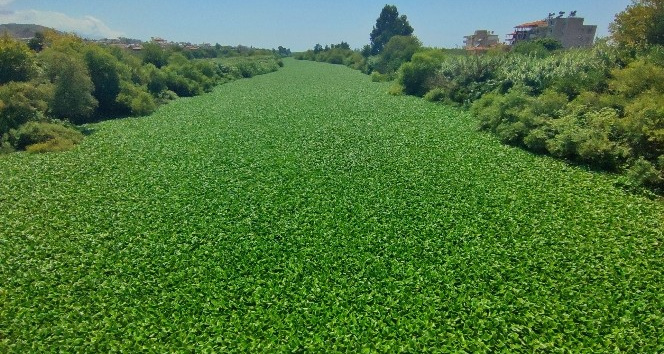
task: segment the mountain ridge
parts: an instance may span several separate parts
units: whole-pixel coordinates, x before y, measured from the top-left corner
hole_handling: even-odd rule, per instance
[[[0,34],[4,34],[6,33],[13,37],[21,39],[26,39],[33,38],[37,32],[43,32],[49,30],[60,32],[52,28],[40,25],[34,24],[24,24],[10,23],[8,24],[0,24]]]

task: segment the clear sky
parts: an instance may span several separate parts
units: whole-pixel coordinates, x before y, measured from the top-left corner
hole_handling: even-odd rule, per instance
[[[515,25],[545,18],[551,12],[577,10],[578,16],[586,18],[586,24],[598,25],[598,36],[608,36],[608,27],[615,15],[630,4],[631,0],[432,0],[336,0],[332,1],[278,0],[0,0],[0,23],[35,23],[86,36],[114,38],[120,36],[148,40],[155,35],[171,41],[231,45],[240,44],[263,48],[275,48],[280,45],[298,51],[312,48],[317,42],[324,45],[346,41],[355,49],[369,43],[369,34],[384,4],[396,5],[400,13],[407,15],[417,37],[427,46],[452,48],[462,46],[464,35],[472,34],[476,29],[492,30],[504,39]]]

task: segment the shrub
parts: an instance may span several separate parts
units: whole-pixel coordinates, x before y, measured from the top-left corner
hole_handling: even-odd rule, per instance
[[[485,94],[493,91],[498,88],[500,83],[495,80],[499,68],[505,59],[504,56],[498,55],[496,56],[475,56],[471,57],[463,56],[457,56],[443,61],[439,68],[439,70],[432,79],[432,87],[436,87],[441,88],[446,91],[450,102],[458,104],[470,104],[481,97]]]
[[[25,150],[30,153],[35,153],[58,152],[72,150],[76,144],[70,140],[57,137],[41,143],[38,143],[27,146]]]
[[[61,148],[69,148],[79,143],[83,139],[83,135],[80,131],[62,124],[42,122],[29,122],[10,132],[9,136],[9,140],[15,148],[21,150],[26,149],[32,146],[31,151],[37,152],[50,151],[55,151]]]
[[[153,64],[155,67],[160,68],[168,64],[169,55],[157,44],[155,43],[147,43],[143,45],[142,55],[143,57],[143,62],[146,64]]]
[[[422,46],[420,41],[415,36],[393,36],[387,43],[381,52],[374,64],[373,68],[381,73],[386,74],[395,73],[403,63],[410,61],[412,57]]]
[[[444,59],[442,52],[433,50],[413,54],[411,61],[402,65],[399,71],[398,82],[402,87],[405,94],[420,96],[424,96],[429,90],[433,88],[433,80],[439,67]]]
[[[197,82],[186,77],[180,75],[175,69],[171,68],[167,68],[166,73],[166,82],[168,89],[176,93],[180,97],[190,97],[202,94],[204,91],[202,86]]]
[[[442,88],[438,87],[431,90],[426,93],[424,97],[427,101],[434,102],[441,102],[446,100],[447,98],[447,92]]]
[[[372,82],[386,82],[391,80],[390,76],[386,74],[381,74],[381,73],[377,71],[373,71],[375,72],[372,72],[370,77]]]
[[[123,83],[120,94],[118,95],[117,102],[129,113],[134,116],[141,116],[148,115],[156,110],[157,106],[154,97],[148,92],[146,87],[141,87],[126,83]]]
[[[615,110],[608,108],[604,108],[600,110],[588,112],[584,114],[583,126],[576,127],[578,143],[577,153],[581,161],[585,162],[593,166],[609,170],[615,170],[624,163],[631,154],[630,149],[619,142],[618,133],[618,125],[619,117]]]
[[[145,69],[148,78],[147,87],[149,91],[154,95],[158,95],[169,88],[167,82],[168,78],[167,74],[162,71],[151,64],[146,64]]]
[[[633,162],[627,170],[626,173],[627,178],[636,186],[644,186],[652,188],[660,188],[664,187],[664,170],[660,166],[659,170],[649,161],[641,157]]]
[[[40,120],[44,118],[48,109],[48,102],[52,100],[53,92],[53,86],[49,84],[42,84],[36,85],[32,83],[11,82],[7,84],[0,86],[0,135],[1,135],[29,121],[33,121]]]
[[[613,69],[612,74],[613,78],[609,84],[612,90],[628,98],[634,98],[642,93],[650,90],[654,90],[658,92],[664,92],[664,67],[659,66],[649,62],[644,59],[638,59],[629,64],[625,69]]]
[[[643,93],[633,100],[625,109],[625,116],[621,122],[627,140],[639,156],[643,156],[649,159],[653,159],[660,155],[664,154],[664,93],[658,92],[652,90]]]

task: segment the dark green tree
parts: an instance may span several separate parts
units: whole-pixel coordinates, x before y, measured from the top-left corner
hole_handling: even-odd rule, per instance
[[[421,47],[421,42],[414,36],[393,36],[384,47],[375,64],[375,69],[382,74],[392,74],[396,72],[402,64],[410,61],[412,57]]]
[[[39,52],[43,50],[45,43],[45,37],[43,33],[41,32],[36,32],[34,37],[29,40],[28,43],[28,47],[32,50],[36,52]]]
[[[143,56],[143,62],[147,64],[149,63],[155,65],[158,69],[168,64],[168,53],[159,45],[155,43],[144,43],[142,52]]]
[[[94,85],[94,97],[98,100],[100,110],[106,112],[111,112],[115,109],[116,103],[116,98],[120,92],[120,78],[119,63],[117,59],[107,51],[100,47],[96,46],[89,46],[86,51],[84,56],[91,79]]]
[[[53,100],[50,105],[51,111],[54,116],[58,118],[67,119],[76,124],[86,123],[92,115],[97,107],[98,103],[93,95],[94,85],[90,77],[89,72],[85,64],[84,60],[72,55],[59,52],[50,52],[44,51],[45,55],[43,57],[50,75],[55,85]]]
[[[375,55],[379,54],[392,37],[399,35],[400,36],[410,36],[414,30],[410,25],[405,14],[400,16],[395,5],[386,5],[383,9],[370,35],[371,45],[371,53]]]

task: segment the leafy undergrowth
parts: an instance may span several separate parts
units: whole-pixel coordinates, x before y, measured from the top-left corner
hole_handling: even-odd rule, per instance
[[[632,351],[655,352],[664,350],[664,267],[662,203],[627,194],[615,187],[613,177],[584,170],[500,144],[494,137],[474,131],[475,123],[466,113],[413,98],[386,95],[387,86],[345,67],[288,60],[280,72],[219,86],[212,94],[175,101],[149,117],[104,122],[88,126],[94,132],[76,150],[58,154],[17,154],[0,158],[0,352],[57,351],[70,352],[147,351],[161,352],[212,349],[216,351],[412,351]]]

